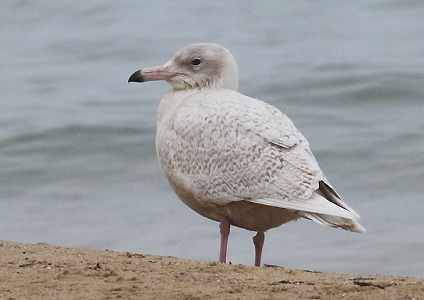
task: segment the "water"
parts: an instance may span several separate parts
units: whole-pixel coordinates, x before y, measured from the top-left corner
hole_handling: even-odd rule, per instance
[[[263,2],[247,1],[102,1],[90,2],[77,0],[60,2],[42,1],[6,1],[0,11],[0,127],[0,239],[16,241],[156,254],[211,261],[218,258],[219,236],[218,224],[197,215],[181,203],[171,190],[155,157],[154,143],[156,111],[159,100],[169,87],[166,83],[126,84],[127,78],[138,68],[163,64],[182,46],[196,42],[217,42],[230,49],[238,61],[241,78],[239,92],[270,102],[290,116],[309,141],[312,149],[326,175],[342,196],[362,217],[368,233],[356,234],[324,227],[304,219],[267,232],[263,262],[293,268],[327,271],[389,274],[408,276],[424,276],[423,200],[424,150],[424,47],[424,4],[420,1],[297,1]],[[233,227],[229,243],[229,261],[253,265],[253,233]]]

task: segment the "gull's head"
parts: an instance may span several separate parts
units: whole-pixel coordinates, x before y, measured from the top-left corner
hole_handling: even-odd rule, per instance
[[[238,84],[238,69],[237,64],[232,54],[225,48],[217,44],[209,43],[200,43],[184,47],[174,55],[172,59],[162,66],[141,69],[132,74],[127,82],[141,82],[161,80],[165,80],[172,86],[174,90],[201,89],[206,88],[222,88],[226,89],[237,90]]]

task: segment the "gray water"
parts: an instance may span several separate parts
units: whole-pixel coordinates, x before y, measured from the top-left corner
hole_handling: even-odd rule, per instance
[[[155,254],[210,261],[218,259],[219,237],[218,224],[195,214],[172,193],[156,159],[154,147],[156,111],[160,99],[170,87],[166,82],[128,84],[127,79],[135,70],[164,63],[182,46],[196,42],[215,42],[225,46],[236,56],[240,71],[240,92],[269,102],[287,114],[308,139],[315,155],[326,175],[342,196],[362,217],[362,224],[369,230],[363,235],[320,226],[305,219],[267,232],[263,262],[293,268],[325,271],[424,276],[424,243],[423,226],[424,204],[424,2],[420,1],[238,1],[75,1],[2,1],[0,14],[0,239],[15,241]],[[232,263],[253,264],[252,232],[234,228],[230,236],[228,257]]]

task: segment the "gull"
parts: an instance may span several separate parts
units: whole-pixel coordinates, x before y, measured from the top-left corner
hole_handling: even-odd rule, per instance
[[[321,224],[354,232],[365,232],[364,228],[358,223],[359,215],[344,202],[325,177],[309,147],[309,143],[286,115],[272,105],[237,92],[239,77],[237,64],[232,54],[221,45],[210,43],[199,43],[184,47],[162,66],[141,69],[131,75],[128,82],[142,82],[164,80],[173,87],[161,100],[158,109],[156,143],[157,156],[173,190],[184,203],[202,216],[220,222],[221,241],[219,262],[226,263],[227,245],[231,225],[257,232],[253,239],[255,250],[255,266],[260,266],[263,246],[266,231],[288,222],[304,218]]]

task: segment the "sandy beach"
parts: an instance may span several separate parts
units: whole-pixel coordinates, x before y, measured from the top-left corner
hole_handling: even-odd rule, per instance
[[[0,241],[0,299],[219,299],[424,299],[424,280],[416,278],[357,274],[340,274],[322,273],[317,270],[291,270],[276,266],[266,266],[258,267],[186,260],[176,258],[141,254],[93,250],[53,246],[44,243],[28,244],[4,241]]]

